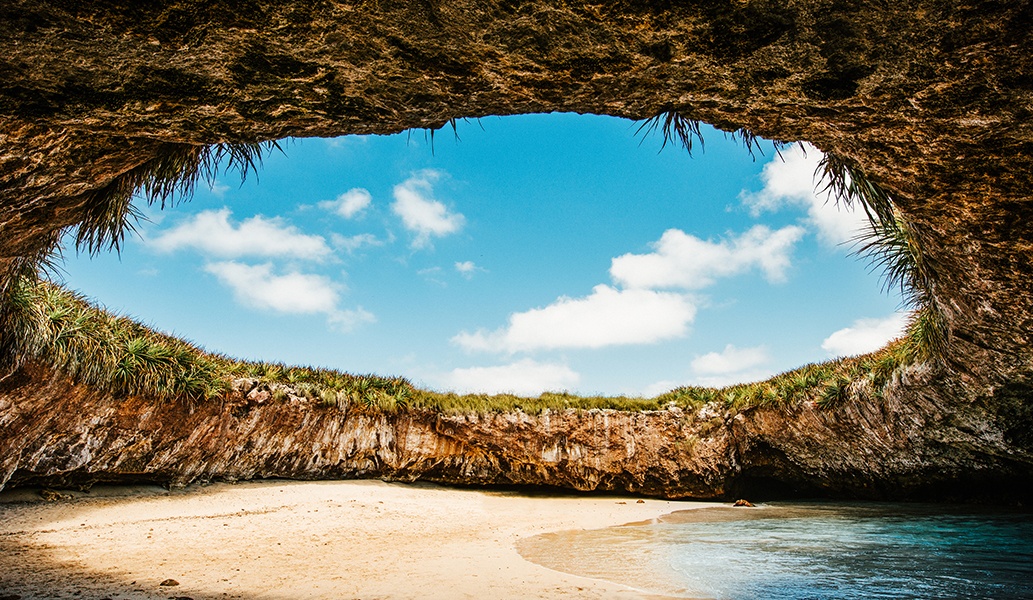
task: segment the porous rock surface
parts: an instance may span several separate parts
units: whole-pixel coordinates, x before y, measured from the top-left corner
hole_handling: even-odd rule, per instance
[[[398,131],[413,127],[437,127],[452,118],[567,110],[641,119],[670,108],[728,130],[743,126],[767,138],[807,141],[855,162],[888,191],[916,228],[935,278],[934,301],[949,327],[949,351],[920,385],[890,389],[883,404],[825,414],[805,406],[785,413],[759,409],[726,426],[727,436],[686,446],[674,413],[635,415],[551,415],[547,422],[518,415],[466,419],[427,415],[355,421],[303,408],[261,406],[250,429],[226,406],[161,405],[104,398],[36,368],[23,386],[24,372],[5,379],[0,428],[8,474],[111,470],[171,481],[236,474],[232,453],[252,452],[255,459],[239,476],[424,473],[442,479],[617,487],[659,493],[725,494],[747,455],[770,461],[769,471],[786,482],[838,476],[844,490],[863,490],[865,482],[888,489],[920,477],[967,486],[966,471],[1028,487],[1033,316],[1033,120],[1033,3],[1028,1],[700,0],[689,2],[569,2],[562,0],[445,0],[88,2],[1,0],[0,10],[0,282],[21,259],[47,247],[61,230],[82,221],[92,192],[171,145]],[[553,439],[553,426],[580,440],[578,459],[528,461],[545,476],[525,477],[519,453],[489,452],[474,441]],[[384,443],[366,453],[374,467],[334,467],[307,445],[360,427]],[[632,469],[621,436],[650,431],[653,451],[631,453],[643,462]],[[128,443],[162,449],[149,459],[119,467],[116,452]],[[23,426],[22,405],[46,425]],[[199,440],[211,440],[206,455],[190,448]],[[422,452],[447,447],[439,462]],[[161,436],[175,430],[180,444]],[[400,448],[424,448],[412,456]]]

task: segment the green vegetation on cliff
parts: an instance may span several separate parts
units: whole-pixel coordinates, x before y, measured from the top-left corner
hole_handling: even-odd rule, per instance
[[[82,297],[45,280],[23,276],[10,294],[4,324],[9,367],[38,361],[80,382],[118,396],[144,396],[160,401],[176,398],[208,400],[231,396],[237,390],[234,381],[247,380],[250,389],[265,385],[272,401],[284,401],[294,397],[329,407],[347,408],[358,407],[391,411],[405,408],[426,409],[455,413],[507,412],[518,409],[534,415],[545,409],[611,409],[629,411],[658,410],[674,405],[691,410],[712,402],[734,411],[761,405],[789,406],[809,400],[831,408],[857,394],[878,395],[899,368],[922,357],[914,333],[870,355],[807,365],[764,381],[721,388],[682,387],[654,398],[614,397],[586,397],[563,393],[547,393],[531,398],[511,395],[459,394],[418,390],[405,379],[367,375],[353,375],[331,370],[288,366],[274,363],[246,362],[207,352],[183,340],[157,332],[129,318],[117,316],[95,306]]]

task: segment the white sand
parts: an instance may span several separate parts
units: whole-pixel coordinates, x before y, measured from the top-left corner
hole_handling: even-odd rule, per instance
[[[610,497],[546,497],[367,481],[333,482],[270,482],[220,484],[173,493],[148,493],[125,497],[85,497],[69,501],[0,504],[0,597],[19,594],[23,599],[68,597],[95,598],[245,598],[480,599],[543,598],[629,599],[649,597],[643,593],[617,584],[557,572],[522,559],[514,547],[518,539],[551,531],[598,528],[653,519],[672,511],[713,505]],[[178,586],[159,586],[166,578],[178,581]]]

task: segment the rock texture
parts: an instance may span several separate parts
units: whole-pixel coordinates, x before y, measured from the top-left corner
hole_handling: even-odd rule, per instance
[[[974,473],[1014,474],[1010,463],[966,436],[997,436],[1020,457],[1032,445],[1029,407],[1033,378],[1033,119],[1033,2],[1017,1],[734,0],[573,2],[562,0],[185,0],[114,3],[0,0],[0,267],[0,282],[21,259],[49,246],[61,230],[79,223],[90,208],[90,194],[170,145],[269,140],[283,137],[395,132],[409,127],[436,127],[453,118],[549,111],[577,111],[642,119],[670,108],[729,130],[742,126],[768,138],[807,141],[855,162],[889,192],[916,228],[935,276],[934,302],[947,320],[950,347],[942,366],[921,392],[894,392],[892,420],[872,405],[854,419],[846,414],[755,414],[729,432],[783,418],[783,427],[766,426],[771,435],[805,422],[853,440],[854,461],[844,458],[825,474],[844,477],[843,489],[858,490],[867,477],[886,485],[920,475],[940,482],[939,468],[964,476],[959,448],[970,448]],[[46,421],[61,438],[30,428],[38,455],[99,458],[116,420],[98,397],[77,389],[81,432]],[[898,418],[946,421],[973,411],[995,426],[946,429],[939,444],[890,443],[917,462],[909,469],[865,448],[921,428],[901,425]],[[765,441],[722,454],[742,474],[719,485],[750,480],[744,457],[769,447],[768,470],[788,482],[801,481],[768,437],[734,437]],[[445,418],[409,415],[386,418],[383,431],[426,431],[426,440],[459,441],[437,432]],[[132,429],[149,422],[154,437],[173,426],[175,409],[133,403]],[[197,427],[240,425],[233,414],[182,406]],[[286,458],[271,447],[240,474],[271,475]],[[274,416],[290,429],[311,418],[333,431],[330,415],[295,415],[283,407]],[[156,459],[127,465],[124,472],[171,473],[176,469]],[[560,465],[582,464],[536,460],[527,464],[550,465],[537,483],[564,483]],[[514,461],[501,451],[459,461],[479,473],[495,460]],[[842,437],[809,438],[813,453],[838,453]],[[513,415],[491,425],[494,438],[523,430]],[[633,416],[619,417],[629,428],[641,418],[662,429],[672,416]],[[406,464],[379,459],[366,472],[387,473]],[[643,466],[625,487],[646,486],[653,473]],[[32,473],[29,450],[20,450],[16,469]],[[364,472],[357,466],[324,469],[324,476]],[[471,475],[470,481],[521,480],[519,476]],[[878,418],[866,437],[856,432],[869,413]],[[680,483],[689,490],[709,472],[704,470]],[[479,421],[462,425],[472,435],[489,427]],[[6,424],[4,444],[20,431]],[[578,427],[575,417],[562,416],[564,427]],[[664,474],[647,489],[664,490]],[[540,420],[525,427],[546,435]],[[7,407],[0,420],[21,419]],[[458,473],[446,460],[436,469]],[[224,444],[240,441],[225,429]]]
[[[503,484],[565,487],[580,490],[613,490],[673,498],[722,498],[815,495],[852,498],[1027,499],[1033,491],[1033,452],[1017,450],[1006,416],[965,401],[946,405],[926,391],[931,373],[914,369],[897,385],[899,393],[878,403],[852,401],[834,413],[807,402],[793,409],[751,409],[734,414],[707,406],[695,413],[677,409],[637,413],[602,410],[472,415],[446,415],[424,411],[377,412],[358,408],[343,410],[314,407],[299,401],[248,401],[245,389],[224,402],[157,404],[146,398],[116,399],[78,385],[39,366],[29,366],[0,381],[0,485],[88,486],[96,482],[154,482],[176,486],[198,481],[283,477],[302,479],[379,477],[400,480],[424,480],[471,485]]]

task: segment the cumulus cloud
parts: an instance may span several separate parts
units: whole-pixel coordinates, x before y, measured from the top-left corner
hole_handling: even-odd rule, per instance
[[[205,270],[231,289],[236,300],[243,305],[263,310],[292,314],[324,314],[330,323],[339,329],[347,330],[363,322],[371,322],[375,319],[372,314],[360,308],[353,310],[341,310],[340,305],[340,287],[324,276],[293,271],[280,275],[275,273],[271,263],[249,265],[234,261],[207,263]]]
[[[458,232],[466,222],[463,214],[451,212],[442,202],[434,199],[433,185],[441,176],[439,172],[431,170],[425,170],[417,173],[408,179],[394,187],[393,193],[395,200],[391,207],[393,212],[401,218],[404,227],[415,235],[412,244],[413,248],[422,248],[428,246],[432,237],[441,237]]]
[[[647,344],[684,336],[696,313],[696,308],[689,298],[681,294],[640,289],[621,290],[605,285],[597,285],[589,296],[578,298],[562,297],[548,306],[510,315],[507,326],[492,332],[482,330],[472,333],[462,332],[451,339],[454,343],[468,350],[502,352],[511,352],[567,348],[599,348],[618,345]]]
[[[763,346],[738,348],[730,344],[721,352],[711,352],[695,358],[691,363],[691,367],[694,373],[701,375],[723,375],[748,371],[767,362],[769,358],[767,351]]]
[[[478,271],[485,271],[485,269],[481,268],[471,261],[463,261],[459,262],[454,262],[454,269],[469,280]]]
[[[267,218],[259,215],[244,220],[237,224],[230,222],[231,212],[227,207],[219,210],[203,211],[174,227],[146,241],[149,246],[163,252],[170,252],[183,249],[194,249],[205,254],[226,258],[238,258],[247,256],[268,257],[278,257],[313,260],[323,260],[332,253],[323,236],[305,234],[279,217]]]
[[[214,181],[209,183],[209,191],[215,196],[219,198],[223,198],[228,191],[230,190],[230,186],[224,184],[218,181]]]
[[[636,393],[636,394],[646,398],[653,398],[671,391],[685,384],[683,384],[673,380],[660,380],[647,385]]]
[[[524,359],[507,365],[484,367],[458,368],[453,370],[444,377],[444,387],[460,393],[510,393],[527,396],[535,396],[547,391],[562,391],[572,389],[580,380],[579,374],[568,367],[560,364],[540,363],[530,359]]]
[[[352,254],[365,247],[376,247],[383,246],[386,242],[369,233],[364,233],[351,236],[343,236],[339,234],[331,234],[331,241],[335,247],[344,250],[350,254]]]
[[[353,309],[339,309],[327,314],[327,321],[330,326],[338,331],[346,333],[351,331],[357,327],[364,324],[376,322],[376,317],[371,312],[367,311],[361,307],[357,307]]]
[[[911,313],[905,312],[897,312],[883,318],[871,318],[855,320],[850,326],[834,332],[823,341],[822,348],[832,356],[851,356],[874,351],[882,347],[890,341],[902,335]]]
[[[740,348],[728,344],[722,352],[712,352],[698,357],[691,362],[691,369],[693,376],[689,379],[692,385],[718,388],[738,384],[765,380],[774,375],[775,371],[770,365],[770,357],[764,347]]]
[[[803,208],[808,213],[807,221],[817,232],[820,240],[827,245],[836,245],[850,241],[867,226],[867,218],[863,210],[850,209],[829,199],[827,192],[819,192],[816,188],[815,171],[824,154],[808,144],[797,144],[782,151],[782,159],[776,156],[764,167],[761,176],[764,186],[761,190],[753,192],[743,191],[739,197],[755,217],[766,211],[776,211],[789,206]]]
[[[659,241],[652,243],[654,251],[648,254],[626,254],[612,259],[610,273],[615,282],[630,288],[672,288],[697,289],[712,285],[717,278],[739,274],[754,268],[761,270],[770,282],[785,281],[786,272],[791,265],[791,253],[795,244],[803,237],[804,229],[792,225],[774,231],[763,225],[757,225],[736,238],[714,241],[703,240],[677,229],[666,230]]]
[[[351,219],[360,216],[370,205],[372,201],[372,197],[369,191],[363,188],[353,188],[338,196],[335,200],[320,202],[319,207],[325,210],[331,211],[346,219]]]

